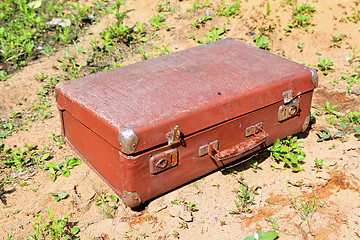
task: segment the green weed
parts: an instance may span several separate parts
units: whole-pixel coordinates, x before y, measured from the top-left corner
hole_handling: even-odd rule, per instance
[[[255,162],[254,162],[249,166],[254,169],[252,170],[255,172],[257,172],[258,169],[262,169],[262,168],[256,160]]]
[[[99,207],[101,209],[101,213],[107,218],[112,219],[115,217],[116,210],[118,209],[119,203],[119,198],[116,196],[112,195],[102,194],[97,190],[94,187],[94,190],[97,196],[95,203],[95,205]]]
[[[324,168],[323,160],[324,161],[323,159],[319,159],[315,158],[314,162],[315,164],[315,168],[318,170],[320,170]]]
[[[208,31],[210,32],[205,33],[205,39],[197,38],[197,41],[201,44],[205,44],[217,41],[218,40],[223,39],[220,36],[226,33],[227,29],[224,25],[224,27],[219,29],[217,26],[218,25],[215,25],[210,28],[212,29]]]
[[[237,209],[234,211],[230,211],[230,214],[238,214],[246,212],[251,212],[251,206],[255,200],[255,195],[257,195],[256,190],[261,187],[257,186],[249,187],[247,185],[240,182],[239,189],[240,190],[236,190],[238,201],[236,200],[234,200],[235,204]]]
[[[294,195],[288,190],[292,198],[292,205],[302,220],[302,221],[306,221],[307,224],[309,229],[309,234],[313,235],[311,228],[311,219],[315,212],[316,212],[318,204],[320,206],[324,205],[319,201],[317,204],[316,199],[316,188],[314,188],[313,191],[313,199],[309,200],[305,198],[304,197],[300,198],[299,197]]]
[[[241,1],[237,0],[234,4],[226,4],[223,0],[221,4],[217,9],[216,14],[217,15],[219,16],[234,17],[240,14],[241,10],[240,9],[240,5]]]
[[[80,239],[80,238],[76,236],[80,231],[80,227],[73,227],[71,228],[67,218],[66,216],[61,218],[62,219],[56,219],[52,211],[48,209],[48,215],[50,219],[50,221],[42,224],[41,222],[41,218],[42,218],[40,214],[37,215],[37,219],[33,226],[35,233],[34,233],[26,239],[32,240],[45,239],[48,237],[52,239]]]
[[[297,4],[297,0],[285,0],[281,2],[281,6],[285,7],[287,5],[293,6]]]
[[[266,232],[262,231],[258,231],[252,236],[248,236],[243,239],[245,240],[273,240],[277,238],[278,237],[278,233],[275,231],[271,230]]]
[[[356,24],[360,21],[360,9],[359,11],[356,7],[351,10],[353,10],[352,15],[347,17],[348,20]]]
[[[59,163],[49,162],[45,163],[45,170],[48,170],[49,172],[50,177],[52,181],[55,181],[57,177],[58,176],[62,174],[63,176],[68,177],[70,176],[70,169],[71,169],[76,166],[81,164],[81,160],[78,158],[73,158],[67,157],[64,162]]]
[[[258,34],[254,36],[253,39],[254,42],[258,48],[268,51],[270,50],[269,38],[267,36],[259,34]]]
[[[344,34],[337,35],[336,33],[336,35],[332,35],[332,39],[330,40],[334,43],[329,47],[335,47],[340,48],[340,45],[342,42],[346,37],[346,35]]]
[[[189,201],[189,202],[184,199],[180,200],[181,199],[177,199],[170,202],[173,204],[178,205],[182,205],[186,207],[187,211],[193,212],[198,211],[198,210],[195,204],[191,201]]]
[[[299,143],[296,136],[289,136],[288,138],[283,140],[277,139],[274,144],[269,150],[270,150],[271,156],[277,163],[283,162],[284,164],[284,168],[291,168],[293,172],[296,172],[303,171],[302,165],[305,158],[305,153],[302,151],[300,146],[298,145]],[[273,167],[278,168],[278,167],[273,166]]]
[[[358,46],[356,45],[355,47],[351,48],[352,52],[353,53],[350,53],[348,58],[347,59],[347,60],[351,66],[356,60],[360,59],[360,48],[358,51],[357,48]],[[359,66],[358,67],[359,69]]]
[[[310,26],[310,21],[315,11],[315,6],[311,6],[310,4],[304,3],[301,5],[297,5],[297,1],[295,1],[296,5],[295,5],[291,14],[291,22],[284,28],[285,34],[285,35],[289,35],[293,28],[303,28],[308,29]]]
[[[55,140],[55,146],[60,146],[65,144],[65,142],[63,138],[62,139],[61,135],[53,133],[54,132],[50,131],[51,136],[49,138],[53,140],[54,142]]]
[[[44,162],[50,158],[50,153],[46,153],[45,150],[37,150],[37,145],[29,145],[25,144],[26,149],[15,149],[13,150],[3,144],[0,144],[0,151],[1,149],[0,155],[1,159],[0,163],[3,163],[7,168],[11,168],[18,171],[18,172],[23,171],[26,167],[37,166],[44,164]]]
[[[335,139],[337,137],[343,137],[346,133],[346,132],[342,130],[343,131],[338,131],[334,133],[333,133],[329,130],[323,127],[321,127],[321,129],[317,134],[319,138],[316,140],[319,142]]]
[[[4,63],[5,71],[11,72],[26,64],[26,62],[37,58],[43,54],[48,55],[61,44],[69,44],[85,31],[83,29],[85,24],[90,24],[88,15],[91,13],[95,16],[99,11],[95,9],[93,5],[85,5],[75,4],[70,2],[64,3],[60,0],[48,1],[34,1],[30,2],[26,0],[19,0],[15,1],[9,0],[0,1],[0,22],[2,23],[0,27],[0,62]],[[63,22],[70,21],[72,25],[62,27],[58,26],[53,28],[48,22],[55,18],[62,19]],[[37,47],[42,46],[42,48]]]
[[[200,0],[202,1],[197,0],[192,4],[192,8],[187,8],[186,11],[191,12],[195,12],[199,10],[210,6],[211,4],[212,3],[206,0]]]
[[[161,26],[162,26],[165,21],[165,19],[161,13],[157,14],[154,14],[152,18],[150,18],[150,23],[152,27],[153,27],[155,31],[159,30]]]
[[[303,46],[305,45],[299,42],[297,45],[297,46],[299,49],[301,53],[303,51],[305,46]]]
[[[360,65],[359,65],[351,72],[342,72],[340,77],[335,78],[333,81],[334,83],[338,83],[340,81],[338,80],[343,80],[347,82],[347,90],[350,95],[352,92],[352,88],[354,84],[360,84]]]
[[[68,194],[66,192],[62,191],[63,192],[55,193],[48,193],[51,194],[53,196],[55,201],[57,202],[61,200],[66,198],[67,196],[68,198]]]
[[[0,81],[5,81],[13,75],[9,74],[8,75],[4,72],[6,71],[0,71]]]
[[[115,13],[116,23],[108,26],[105,30],[99,33],[103,40],[103,44],[106,49],[110,49],[110,47],[114,45],[116,41],[121,41],[129,45],[133,39],[133,29],[129,27],[124,24],[124,20],[126,16],[129,12],[133,11],[135,9],[130,9],[122,12],[121,13],[120,8],[123,3],[121,0],[117,0],[114,4]]]
[[[293,10],[292,15],[292,17],[294,21],[295,27],[303,27],[307,28],[309,25],[310,20],[315,11],[315,6],[311,6],[310,4],[304,3],[301,5],[296,5]]]
[[[316,65],[313,66],[316,67],[323,72],[324,75],[327,75],[329,71],[330,72],[334,72],[334,71],[331,67],[335,65],[333,64],[335,63],[331,62],[330,58],[326,58],[324,59],[320,57],[318,57],[318,62],[320,62]]]
[[[203,25],[208,21],[212,19],[211,16],[204,16],[203,18],[197,19],[194,20],[191,25],[192,28],[199,28],[201,24],[202,25]]]

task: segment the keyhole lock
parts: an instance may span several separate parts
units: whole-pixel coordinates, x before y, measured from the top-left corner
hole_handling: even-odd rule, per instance
[[[164,151],[150,157],[149,162],[149,169],[151,174],[157,174],[178,165],[178,153],[177,149],[169,149],[171,150]]]
[[[167,160],[163,158],[157,161],[159,162],[156,163],[156,167],[161,168],[165,168],[166,167],[168,162],[167,161]]]
[[[289,109],[289,114],[292,115],[296,114],[297,110],[298,109],[294,106],[291,106]]]

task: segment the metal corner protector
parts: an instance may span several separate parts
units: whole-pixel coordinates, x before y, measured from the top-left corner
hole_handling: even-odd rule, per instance
[[[124,126],[121,130],[118,135],[118,140],[120,147],[121,151],[126,154],[131,154],[135,152],[137,146],[139,141],[139,137],[135,134],[133,126]]]

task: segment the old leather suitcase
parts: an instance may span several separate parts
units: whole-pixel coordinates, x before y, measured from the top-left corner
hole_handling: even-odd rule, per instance
[[[56,89],[58,107],[60,111],[63,133],[68,144],[120,195],[127,206],[133,207],[162,194],[223,166],[246,155],[272,144],[278,138],[283,138],[306,129],[309,123],[310,107],[313,90],[317,84],[317,75],[315,70],[233,39],[227,39],[175,53],[70,81],[59,83]]]

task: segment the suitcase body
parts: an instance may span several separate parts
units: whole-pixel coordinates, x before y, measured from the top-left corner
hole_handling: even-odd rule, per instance
[[[68,144],[119,194],[126,205],[132,207],[138,206],[142,203],[217,169],[246,155],[272,144],[278,138],[282,138],[304,130],[308,127],[310,116],[310,107],[313,90],[317,84],[317,76],[316,71],[233,39],[220,40],[220,41],[89,76],[58,84],[56,88],[58,108],[60,112],[63,134]]]

